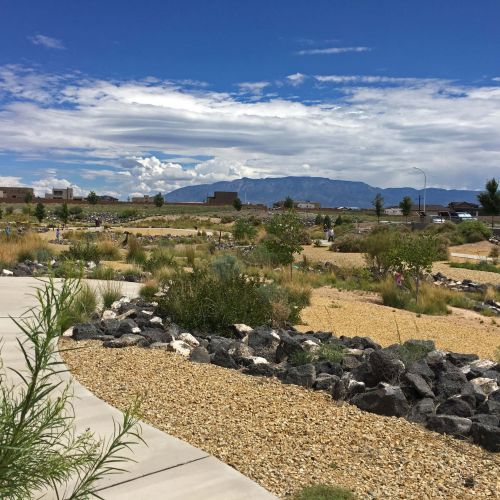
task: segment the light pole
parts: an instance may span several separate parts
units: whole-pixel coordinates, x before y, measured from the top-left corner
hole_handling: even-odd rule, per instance
[[[418,167],[413,167],[413,169],[420,171],[424,176],[424,184],[423,203],[423,209],[424,215],[426,212],[426,174],[424,170]]]

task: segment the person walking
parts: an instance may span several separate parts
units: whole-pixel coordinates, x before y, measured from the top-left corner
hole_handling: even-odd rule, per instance
[[[335,235],[333,227],[328,230],[328,242],[333,242],[334,240]]]
[[[58,244],[60,241],[60,235],[61,237],[60,229],[61,228],[57,227],[56,232],[56,240]]]
[[[10,225],[7,225],[5,228],[5,233],[7,238],[9,238],[11,233],[11,229]]]

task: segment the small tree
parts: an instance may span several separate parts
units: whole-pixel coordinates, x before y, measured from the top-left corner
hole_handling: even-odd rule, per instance
[[[284,201],[283,203],[283,207],[286,209],[290,209],[289,210],[294,208],[294,200],[289,196],[287,196]]]
[[[396,244],[393,251],[393,259],[394,267],[409,275],[415,281],[416,287],[416,299],[418,304],[420,281],[424,272],[430,272],[432,269],[432,265],[438,256],[439,243],[435,235],[422,233],[418,235],[407,234],[400,238]]]
[[[372,203],[374,207],[375,213],[377,217],[377,222],[379,223],[380,222],[380,218],[382,214],[384,204],[384,200],[381,194],[377,193]]]
[[[323,217],[322,215],[318,213],[315,218],[315,225],[320,226],[323,224]]]
[[[266,228],[268,235],[265,244],[268,249],[276,258],[279,263],[286,265],[290,265],[290,274],[292,274],[292,266],[294,258],[294,254],[301,252],[303,248],[300,244],[301,239],[303,235],[303,229],[300,217],[293,211],[291,210],[284,213],[274,215]]]
[[[483,207],[486,214],[491,216],[491,225],[493,230],[494,224],[494,217],[500,215],[500,193],[498,190],[498,183],[495,178],[491,178],[493,179],[488,180],[485,186],[485,191],[480,193],[477,197],[480,203]]]
[[[56,214],[59,218],[64,224],[67,224],[70,215],[68,205],[69,204],[65,203],[63,205],[56,210]]]
[[[412,205],[412,201],[410,197],[409,196],[405,196],[399,204],[399,207],[402,211],[402,215],[405,216],[405,221],[407,222],[408,221],[408,217],[411,212]]]
[[[251,220],[246,218],[238,218],[235,222],[233,229],[233,235],[236,241],[242,242],[248,240],[253,241],[257,233],[257,229]]]
[[[153,199],[154,203],[157,208],[161,208],[162,207],[164,203],[164,198],[160,191],[159,193],[156,194]]]
[[[33,199],[33,194],[29,192],[25,194],[24,198],[24,202],[29,205],[30,204],[32,203]]]
[[[35,209],[35,216],[37,219],[40,224],[46,216],[45,206],[42,204],[44,203],[38,202]]]
[[[90,191],[90,192],[87,197],[87,202],[92,205],[96,205],[98,201],[98,197],[95,191]]]
[[[331,229],[332,225],[332,223],[331,219],[329,215],[326,215],[323,220],[323,224],[327,229]]]
[[[233,202],[233,207],[238,211],[240,211],[242,208],[242,203],[240,198],[238,197],[236,197]]]

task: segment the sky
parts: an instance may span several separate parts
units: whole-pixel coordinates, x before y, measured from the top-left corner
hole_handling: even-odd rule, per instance
[[[423,187],[423,174],[412,167],[424,169],[429,187],[482,189],[487,179],[500,174],[500,3],[496,0],[467,1],[461,0],[253,0],[247,3],[228,0],[89,0],[25,1],[0,0],[0,185],[32,185],[40,196],[53,187],[73,186],[77,194],[86,195],[90,190],[123,198],[143,194],[166,193],[182,186],[248,177],[254,178],[307,175],[366,182],[378,187]]]

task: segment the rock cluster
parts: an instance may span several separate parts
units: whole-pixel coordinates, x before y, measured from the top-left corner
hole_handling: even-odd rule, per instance
[[[2,268],[0,274],[2,276],[26,277],[31,276],[35,276],[46,275],[48,272],[48,266],[44,264],[40,263],[36,261],[24,260],[26,261],[18,263],[8,268]]]
[[[103,341],[103,347],[114,348],[134,346],[175,352],[195,362],[212,364],[241,371],[245,374],[278,378],[281,382],[329,392],[335,400],[347,401],[363,410],[382,415],[400,417],[425,425],[428,429],[463,439],[469,439],[490,451],[500,452],[500,364],[487,360],[480,360],[477,355],[446,352],[436,349],[432,341],[412,340],[384,348],[367,337],[337,337],[329,332],[299,333],[293,329],[282,330],[264,326],[253,328],[242,324],[232,326],[233,337],[229,338],[217,335],[204,335],[187,332],[177,325],[155,315],[156,304],[139,299],[130,300],[123,298],[102,314],[100,321],[75,325],[73,332],[74,340],[94,339]]]

